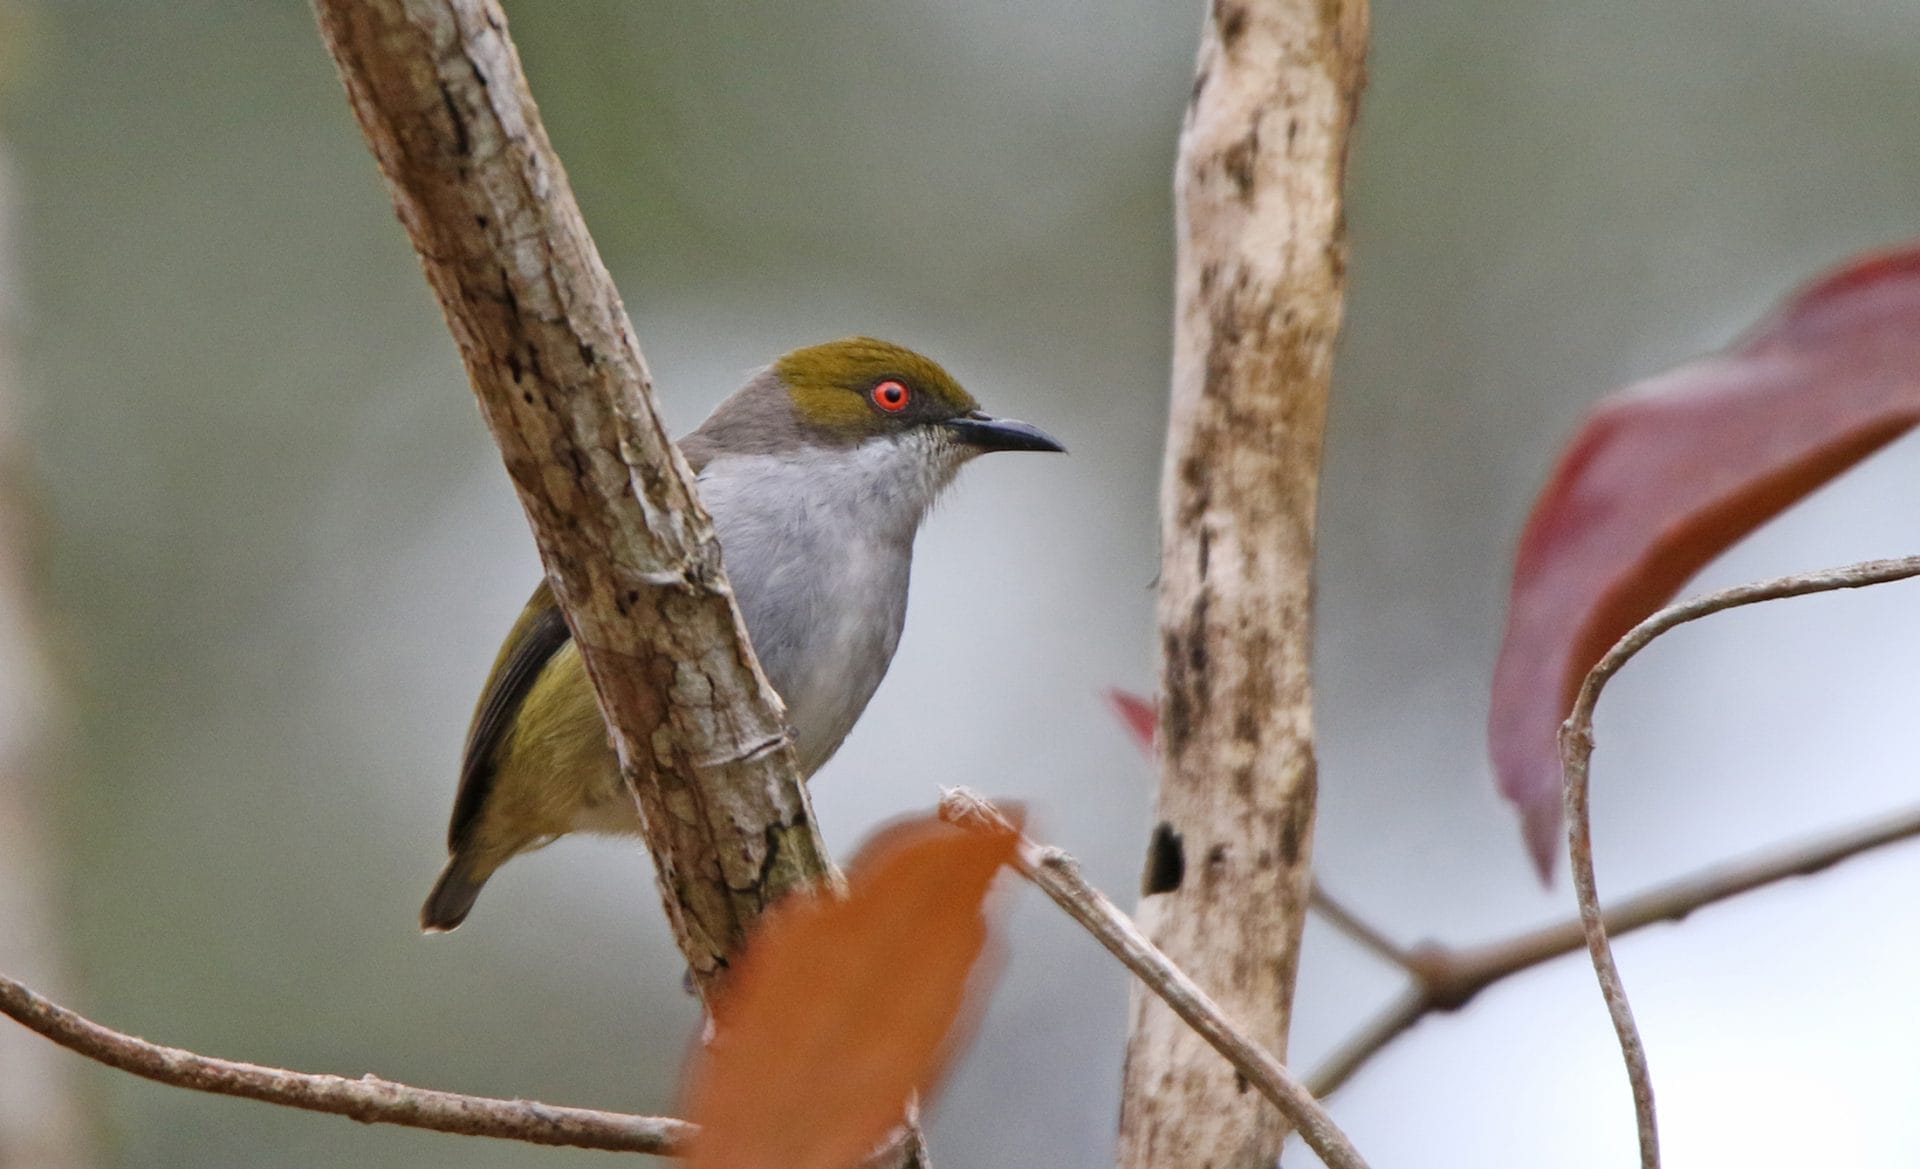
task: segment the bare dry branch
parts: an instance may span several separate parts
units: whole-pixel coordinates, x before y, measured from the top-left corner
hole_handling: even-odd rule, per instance
[[[1307,1080],[1308,1087],[1318,1098],[1327,1098],[1344,1086],[1362,1066],[1430,1013],[1442,1009],[1435,1004],[1422,985],[1416,982],[1326,1058]]]
[[[1415,985],[1333,1054],[1307,1081],[1312,1092],[1322,1099],[1339,1089],[1364,1063],[1430,1013],[1458,1010],[1487,988],[1511,976],[1584,948],[1586,934],[1577,916],[1495,942],[1457,948],[1430,942],[1403,951],[1362,922],[1366,933],[1383,941],[1388,949],[1368,946],[1411,974]],[[1878,818],[1849,830],[1701,870],[1640,893],[1604,911],[1606,933],[1615,938],[1659,922],[1682,920],[1698,910],[1787,879],[1815,874],[1853,857],[1920,836],[1920,806]]]
[[[1338,930],[1388,964],[1397,966],[1411,973],[1418,973],[1414,956],[1349,909],[1316,880],[1310,888],[1310,906]]]
[[[1766,601],[1880,584],[1920,576],[1920,556],[1893,560],[1872,561],[1730,588],[1672,605],[1645,619],[1622,637],[1587,675],[1560,736],[1571,865],[1585,941],[1621,1047],[1633,1092],[1642,1169],[1659,1169],[1660,1155],[1652,1081],[1644,1048],[1609,941],[1606,921],[1600,904],[1593,861],[1589,810],[1590,766],[1594,743],[1592,720],[1599,696],[1610,679],[1647,645],[1674,627],[1723,611]]]
[[[1342,321],[1346,251],[1342,191],[1349,135],[1363,83],[1368,28],[1366,0],[1218,0],[1209,5],[1175,173],[1177,257],[1172,390],[1161,496],[1159,797],[1151,872],[1138,912],[1141,927],[1267,1049],[1284,1055],[1309,890],[1315,787],[1310,670],[1314,527],[1333,346]],[[1287,1126],[1276,1108],[1238,1090],[1233,1073],[1158,998],[1135,993],[1123,1088],[1119,1163],[1131,1169],[1209,1164],[1219,1169],[1269,1169],[1279,1157]]]
[[[1081,876],[1077,861],[1060,849],[1039,846],[1023,835],[1014,866],[1080,924],[1253,1087],[1274,1104],[1330,1169],[1364,1169],[1365,1161],[1317,1100],[1298,1082],[1280,1060],[1240,1030],[1193,980],[1145,937],[1138,927]],[[942,795],[941,818],[963,827],[989,826],[998,832],[1015,828],[989,801],[965,789],[950,789]]]
[[[697,1130],[684,1121],[460,1094],[410,1086],[369,1076],[353,1079],[218,1059],[159,1045],[98,1025],[0,974],[0,1012],[59,1045],[95,1061],[160,1083],[348,1117],[366,1123],[391,1124],[448,1133],[516,1140],[544,1145],[668,1155],[682,1151]]]

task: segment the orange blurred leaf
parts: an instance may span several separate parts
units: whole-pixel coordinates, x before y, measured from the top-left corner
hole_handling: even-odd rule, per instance
[[[714,1037],[690,1060],[684,1114],[702,1129],[689,1158],[690,1169],[851,1169],[903,1121],[910,1096],[929,1093],[965,1039],[985,989],[973,971],[989,939],[983,904],[995,874],[1014,856],[1019,834],[962,830],[926,816],[899,823],[877,833],[854,859],[844,900],[814,894],[791,899],[767,913],[717,1003]]]
[[[1561,777],[1556,737],[1586,674],[1620,636],[1671,599],[1684,582],[1729,545],[1920,422],[1920,243],[1854,259],[1798,293],[1727,350],[1638,383],[1602,400],[1577,432],[1535,504],[1518,546],[1506,631],[1494,680],[1488,739],[1500,789],[1522,814],[1526,839],[1542,879],[1550,878],[1561,843]]]

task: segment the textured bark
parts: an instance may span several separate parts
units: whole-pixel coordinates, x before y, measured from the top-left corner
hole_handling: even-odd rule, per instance
[[[837,878],[815,824],[779,704],[753,655],[691,474],[659,419],[644,358],[542,125],[500,8],[493,0],[314,0],[319,23],[354,110],[454,336],[485,419],[498,444],[610,727],[623,772],[635,795],[667,915],[702,994],[709,997],[757,916],[786,892]],[[925,1161],[915,1129],[891,1158],[912,1165]]]
[[[541,124],[498,5],[480,0],[322,0],[315,6],[351,101],[459,347],[483,414],[499,446],[600,699],[624,770],[635,788],[669,916],[703,987],[717,975],[757,914],[784,891],[826,877],[829,867],[791,751],[779,704],[749,651],[708,517],[694,495],[690,473],[657,417],[644,357]]]
[[[1367,21],[1365,0],[1216,0],[1208,14],[1176,170],[1178,256],[1172,400],[1162,493],[1160,797],[1139,919],[1154,942],[1197,980],[1243,1031],[1284,1056],[1302,928],[1308,905],[1315,788],[1310,675],[1314,522],[1332,351],[1341,321],[1346,254],[1341,196],[1349,132],[1363,84]],[[1156,998],[1136,991],[1123,1091],[1120,1162],[1130,1168],[1272,1169],[1285,1136],[1284,1118]]]
[[[36,634],[33,587],[38,533],[16,430],[11,356],[16,303],[11,172],[5,154],[0,151],[0,968],[48,985],[63,984],[52,868],[56,854],[47,814],[49,726],[56,718],[54,686]],[[22,1030],[0,1028],[0,1169],[81,1169],[95,1161],[72,1066],[53,1049]]]

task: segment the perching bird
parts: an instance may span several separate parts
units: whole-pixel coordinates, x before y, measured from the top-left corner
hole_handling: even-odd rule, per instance
[[[933,502],[965,462],[988,450],[1064,451],[1057,441],[1026,422],[992,418],[939,364],[905,348],[864,337],[795,350],[752,378],[680,444],[709,510],[753,648],[785,707],[800,768],[808,778],[833,755],[858,719],[891,663],[904,621],[914,535]],[[572,831],[636,836],[640,827],[577,650],[548,586],[543,581],[511,630],[493,666],[469,730],[449,833],[450,859],[422,908],[423,930],[451,930],[465,919],[484,883],[506,860]]]

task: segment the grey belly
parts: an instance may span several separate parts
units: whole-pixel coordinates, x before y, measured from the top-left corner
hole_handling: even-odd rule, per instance
[[[768,678],[785,703],[801,769],[809,777],[835,753],[864,710],[890,665],[904,621],[910,563],[910,545],[902,550],[883,540],[852,540],[829,547],[807,547],[803,541],[769,541],[738,557],[722,532],[723,551],[750,636]]]

